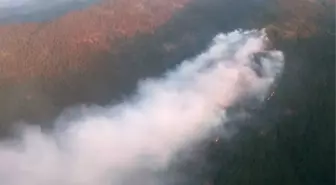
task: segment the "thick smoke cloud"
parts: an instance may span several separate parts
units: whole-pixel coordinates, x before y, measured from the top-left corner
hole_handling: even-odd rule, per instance
[[[160,180],[155,178],[155,172],[165,169],[174,158],[174,154],[185,147],[209,136],[211,130],[231,119],[226,110],[237,102],[248,97],[262,101],[268,94],[269,89],[282,70],[284,57],[280,51],[267,51],[265,44],[267,39],[263,31],[242,31],[238,30],[227,34],[217,34],[208,50],[196,57],[182,62],[175,70],[169,71],[160,78],[143,80],[139,83],[138,90],[132,98],[120,104],[106,107],[93,107],[86,110],[77,118],[71,118],[64,116],[55,123],[61,126],[52,133],[42,133],[38,127],[26,126],[22,128],[21,138],[17,140],[2,141],[0,148],[0,185],[78,185],[161,184]],[[152,175],[139,175],[143,171],[149,171]]]

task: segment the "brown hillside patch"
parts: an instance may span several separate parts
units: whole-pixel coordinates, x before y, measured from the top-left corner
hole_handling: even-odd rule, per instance
[[[21,81],[28,78],[35,77],[52,77],[60,75],[67,71],[80,71],[89,69],[92,64],[93,56],[105,51],[113,50],[113,43],[117,38],[124,37],[131,37],[138,33],[151,33],[159,26],[165,23],[172,15],[175,11],[183,7],[189,0],[176,0],[168,1],[146,0],[137,0],[136,2],[129,0],[105,0],[100,3],[83,10],[71,12],[53,21],[41,23],[31,23],[4,25],[0,27],[0,83],[7,81]]]

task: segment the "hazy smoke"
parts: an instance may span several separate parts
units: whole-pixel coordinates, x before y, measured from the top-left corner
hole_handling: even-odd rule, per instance
[[[175,70],[167,72],[162,78],[142,80],[139,84],[138,91],[130,100],[116,106],[88,108],[78,119],[72,120],[66,117],[56,122],[64,127],[66,121],[67,128],[58,129],[52,134],[42,133],[38,127],[27,126],[23,128],[22,138],[17,141],[3,141],[0,146],[0,185],[105,185],[134,184],[160,184],[156,181],[136,174],[144,169],[153,172],[164,169],[174,157],[175,152],[192,143],[207,136],[210,130],[221,124],[225,123],[231,117],[226,112],[226,108],[247,97],[262,101],[268,93],[269,88],[283,68],[283,54],[278,51],[266,51],[265,44],[266,38],[263,31],[252,30],[254,31],[235,31],[228,34],[220,34],[216,36],[208,50],[196,57],[182,62]]]

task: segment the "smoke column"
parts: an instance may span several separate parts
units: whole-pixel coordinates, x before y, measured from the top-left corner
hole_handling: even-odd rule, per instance
[[[105,107],[92,107],[85,111],[77,118],[69,118],[65,116],[57,121],[55,125],[62,125],[52,133],[44,133],[37,127],[25,126],[22,130],[20,139],[3,141],[0,145],[0,185],[117,185],[162,184],[157,180],[135,177],[136,172],[145,169],[153,172],[165,169],[177,152],[196,141],[209,137],[210,130],[230,120],[230,115],[226,112],[227,108],[248,97],[261,101],[267,96],[270,87],[282,71],[284,57],[280,51],[268,50],[265,44],[267,40],[265,33],[257,30],[247,31],[238,30],[227,34],[218,34],[208,49],[203,53],[194,58],[182,62],[175,70],[169,71],[160,78],[154,79],[145,79],[139,82],[138,89],[132,98],[118,105],[113,105]]]

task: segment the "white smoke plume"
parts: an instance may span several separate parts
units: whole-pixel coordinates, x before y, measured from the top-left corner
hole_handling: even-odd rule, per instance
[[[263,31],[254,30],[250,31],[237,30],[228,34],[217,34],[208,50],[196,57],[182,62],[175,70],[169,71],[162,77],[157,79],[146,79],[141,81],[137,91],[133,98],[118,105],[103,107],[88,108],[80,117],[75,119],[67,118],[60,119],[55,123],[62,125],[67,124],[66,128],[55,129],[54,133],[43,133],[38,127],[28,126],[22,129],[21,139],[14,141],[1,141],[0,146],[0,185],[120,185],[161,184],[153,179],[148,180],[144,176],[136,177],[136,172],[145,169],[153,172],[165,169],[174,156],[175,153],[196,141],[208,136],[210,130],[229,120],[231,116],[226,113],[226,109],[244,98],[249,97],[262,101],[267,95],[270,87],[282,70],[284,57],[280,51],[268,50],[265,45],[267,39]]]

